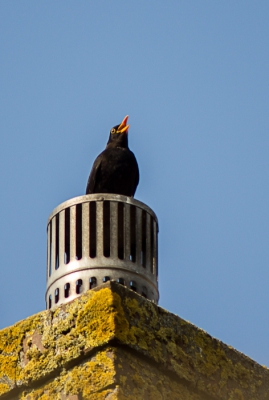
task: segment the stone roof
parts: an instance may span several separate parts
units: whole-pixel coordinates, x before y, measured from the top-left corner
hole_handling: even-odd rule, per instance
[[[108,282],[98,288],[90,291],[70,303],[41,312],[0,331],[0,399],[43,400],[55,399],[66,400],[102,399],[155,400],[167,399],[172,400],[269,400],[269,370],[188,322],[156,305],[134,292],[114,282]]]

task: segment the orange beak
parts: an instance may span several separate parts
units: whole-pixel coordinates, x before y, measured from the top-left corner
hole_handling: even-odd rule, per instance
[[[127,125],[128,118],[129,116],[127,115],[123,120],[119,126],[117,130],[117,133],[126,133],[124,132],[128,133],[128,130],[130,125]]]

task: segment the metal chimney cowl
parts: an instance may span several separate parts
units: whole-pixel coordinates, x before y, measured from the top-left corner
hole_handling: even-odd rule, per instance
[[[127,196],[111,194],[90,194],[71,199],[56,207],[49,217],[47,231],[47,274],[46,309],[69,302],[83,293],[109,280],[114,280],[126,286],[152,301],[158,303],[159,296],[158,287],[158,221],[154,212],[146,205],[141,202]]]

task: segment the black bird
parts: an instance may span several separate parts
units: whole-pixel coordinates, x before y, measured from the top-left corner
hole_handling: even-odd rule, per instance
[[[129,125],[127,125],[128,116],[126,116],[120,124],[115,126],[111,129],[109,139],[106,148],[96,159],[94,163],[87,183],[86,194],[97,193],[110,193],[123,195],[133,197],[135,193],[139,180],[139,171],[136,159],[133,153],[128,146],[128,133]]]

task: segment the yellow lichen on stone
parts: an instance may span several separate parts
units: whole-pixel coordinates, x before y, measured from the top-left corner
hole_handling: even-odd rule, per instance
[[[123,305],[127,320],[131,322],[129,326],[129,331],[135,340],[129,341],[127,333],[125,336],[125,344],[127,339],[128,344],[145,352],[158,362],[164,362],[165,364],[170,360],[167,367],[173,371],[180,377],[187,380],[195,385],[199,382],[204,382],[203,388],[210,396],[219,396],[219,398],[225,398],[225,391],[230,389],[226,386],[231,379],[234,383],[254,394],[257,392],[257,388],[260,384],[260,376],[256,374],[255,377],[253,370],[245,367],[239,363],[230,362],[231,360],[225,351],[225,345],[213,338],[204,331],[195,327],[189,323],[162,310],[158,317],[156,308],[151,302],[146,302],[141,305],[137,299],[126,297],[123,301]],[[177,325],[174,323],[177,318]]]
[[[83,309],[78,314],[76,328],[78,333],[82,334],[86,338],[86,347],[93,347],[108,343],[111,338],[115,337],[116,329],[119,337],[123,336],[128,329],[128,322],[125,317],[122,309],[120,297],[117,294],[106,288],[101,291],[96,292],[94,296],[88,300]]]
[[[148,364],[146,359],[137,358],[135,354],[124,351],[118,348],[115,353],[116,357],[116,366],[119,363],[124,366],[124,380],[120,375],[120,395],[117,399],[136,400],[177,400],[181,399],[186,400],[208,400],[200,394],[196,393],[192,393],[192,389],[185,387],[184,382],[171,376],[167,375],[165,371],[160,370],[157,365]]]
[[[13,393],[20,393],[17,397],[23,400],[45,400],[52,399],[69,400],[84,399],[102,399],[105,394],[107,399],[133,399],[202,400],[210,398],[220,400],[234,399],[240,400],[241,393],[244,400],[268,400],[269,370],[263,367],[212,337],[202,330],[163,309],[124,287],[113,282],[88,292],[72,302],[36,315],[0,332],[0,395],[10,393],[6,399],[14,399]],[[121,397],[125,392],[127,397]]]
[[[10,388],[8,384],[0,383],[0,395],[4,394],[9,391]]]
[[[22,321],[17,323],[13,326],[4,329],[0,331],[0,394],[3,394],[16,386],[16,379],[22,368],[20,364],[20,353],[22,350],[23,340],[28,332],[32,332],[36,329],[41,328],[42,324],[42,314],[40,313],[32,317],[28,318]]]
[[[144,301],[139,296],[133,295],[123,297],[122,303],[126,317],[129,323],[129,334],[125,335],[123,342],[146,354],[159,363],[163,363],[169,370],[173,371],[180,377],[197,386],[200,381],[200,388],[210,396],[225,399],[230,391],[228,383],[233,382],[234,385],[246,390],[247,395],[252,394],[251,400],[260,399],[257,395],[257,390],[261,383],[261,376],[248,363],[248,359],[209,335],[204,331],[181,319],[157,307],[150,302]],[[242,360],[242,362],[235,362],[236,359]]]
[[[20,400],[54,400],[61,399],[66,396],[82,395],[83,399],[86,400],[95,398],[98,399],[100,395],[109,395],[114,389],[107,389],[108,387],[115,386],[115,372],[113,352],[109,348],[105,351],[102,351],[97,354],[90,360],[76,367],[69,371],[64,370],[56,379],[38,389],[29,390],[25,390],[20,397]]]

